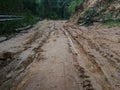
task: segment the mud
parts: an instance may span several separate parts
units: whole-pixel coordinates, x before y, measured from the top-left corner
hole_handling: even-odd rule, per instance
[[[120,36],[119,38],[120,32],[119,27],[107,27],[96,23],[94,26],[84,27],[75,25],[71,23],[67,23],[66,21],[53,21],[45,20],[40,22],[26,33],[19,34],[9,40],[0,43],[0,65],[2,65],[0,68],[0,90],[119,90],[120,88],[120,51]],[[6,63],[4,60],[8,59],[11,60],[4,65],[3,62]]]

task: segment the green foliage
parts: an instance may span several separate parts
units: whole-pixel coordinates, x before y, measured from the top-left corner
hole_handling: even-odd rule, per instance
[[[39,12],[39,16],[43,18],[58,19],[60,19],[69,18],[71,14],[73,14],[75,11],[75,7],[81,5],[79,4],[83,2],[83,0],[39,0],[37,3],[38,7],[37,5],[37,12]]]
[[[49,16],[50,19],[57,19],[59,16],[54,12],[50,14],[52,15]]]
[[[23,8],[23,5],[22,0],[0,0],[0,14],[10,14],[14,12],[14,13],[18,13],[22,12]]]
[[[70,15],[74,13],[75,11],[75,7],[80,4],[82,0],[1,0],[0,3],[0,14],[5,14],[10,15],[8,14],[18,15],[20,16],[21,15],[26,17],[22,20],[14,21],[0,22],[0,35],[6,34],[10,34],[16,31],[14,30],[17,28],[23,27],[29,24],[33,24],[36,23],[37,20],[32,16],[38,16],[42,18],[57,19],[66,19],[66,18],[68,19]]]
[[[65,0],[41,0],[41,2],[39,4],[39,13],[40,11],[39,15],[43,18],[47,18],[54,19],[59,18],[63,18],[64,12],[64,2],[68,0],[63,1]]]
[[[75,7],[79,5],[80,5],[81,2],[83,2],[83,0],[1,0],[0,3],[0,14],[13,14],[22,15],[20,14],[24,15],[26,13],[31,13],[31,14],[39,16],[43,18],[58,19],[56,18],[60,19],[65,18],[69,18],[69,16],[75,12]]]
[[[120,18],[119,18],[115,20],[109,20],[102,22],[104,25],[111,26],[120,26]]]
[[[74,1],[70,2],[68,9],[68,10],[70,14],[70,15],[75,13],[75,9],[77,5],[78,6],[85,0],[72,0]]]
[[[16,32],[15,29],[27,26],[27,25],[31,25],[37,22],[38,21],[35,17],[31,16],[26,16],[23,20],[9,21],[4,22],[0,22],[0,35],[11,34]]]
[[[112,18],[113,15],[110,13],[105,13],[105,17]]]
[[[32,14],[37,15],[38,14],[37,7],[38,9],[38,5],[36,1],[37,0],[23,0],[23,4],[25,9],[31,12]]]
[[[108,19],[112,18],[113,15],[110,13],[105,13],[104,12],[103,17]]]
[[[77,2],[76,1],[72,1],[70,4],[70,6],[68,8],[70,15],[72,12],[72,15],[75,11],[75,7],[77,6]]]
[[[87,16],[90,12],[90,9],[85,9],[83,14],[85,15],[83,16]]]
[[[113,1],[114,0],[104,0],[109,3]]]
[[[89,8],[88,8],[84,10],[83,14],[83,18],[91,18],[97,14],[97,13],[93,7]]]

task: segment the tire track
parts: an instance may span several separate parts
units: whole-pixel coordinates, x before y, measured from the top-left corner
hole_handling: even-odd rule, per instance
[[[74,66],[78,72],[79,76],[79,77],[81,81],[80,85],[82,85],[82,89],[85,90],[94,90],[93,86],[90,79],[88,78],[91,77],[87,75],[85,70],[81,65],[80,67],[80,62],[77,60],[81,60],[81,57],[79,53],[75,47],[73,42],[68,33],[64,30],[63,31],[67,37],[69,42],[69,46],[71,46],[72,51],[73,49],[72,53],[73,51],[73,56],[75,59],[74,58],[75,64]],[[78,58],[77,59],[77,57],[78,57]]]
[[[81,38],[79,34],[79,38],[77,35],[77,38],[74,37],[73,32],[74,31],[76,30],[66,29],[71,36],[72,38],[73,36],[73,41],[74,41],[76,42],[73,42],[77,44],[77,48],[79,49],[81,55],[81,53],[85,56],[82,56],[87,58],[82,59],[87,61],[83,62],[85,64],[84,68],[87,69],[90,74],[93,74],[89,76],[93,77],[95,79],[96,77],[96,81],[93,81],[98,83],[98,86],[99,87],[101,87],[101,89],[99,88],[101,90],[102,89],[108,90],[112,90],[113,86],[112,88],[111,85],[108,79],[104,73],[104,72],[101,68],[101,67],[98,63],[98,61],[97,63],[93,56],[90,55],[85,51],[83,46],[81,45],[81,41],[79,40],[84,40],[86,39],[82,37]],[[102,80],[103,81],[100,80],[101,78]],[[97,86],[96,89],[98,89]],[[101,83],[101,86],[99,86],[100,85]],[[95,86],[94,84],[93,86]],[[90,67],[92,68],[89,68]]]

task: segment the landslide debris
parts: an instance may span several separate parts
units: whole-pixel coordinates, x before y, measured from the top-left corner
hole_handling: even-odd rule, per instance
[[[77,7],[76,12],[72,17],[70,20],[71,22],[78,23],[82,25],[87,25],[87,26],[93,23],[94,22],[109,22],[107,21],[111,22],[109,21],[120,23],[120,1],[118,0],[83,0],[83,2],[78,6]]]

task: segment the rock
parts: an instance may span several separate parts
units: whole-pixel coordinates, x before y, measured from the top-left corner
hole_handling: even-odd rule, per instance
[[[0,42],[7,40],[7,37],[0,37]]]

